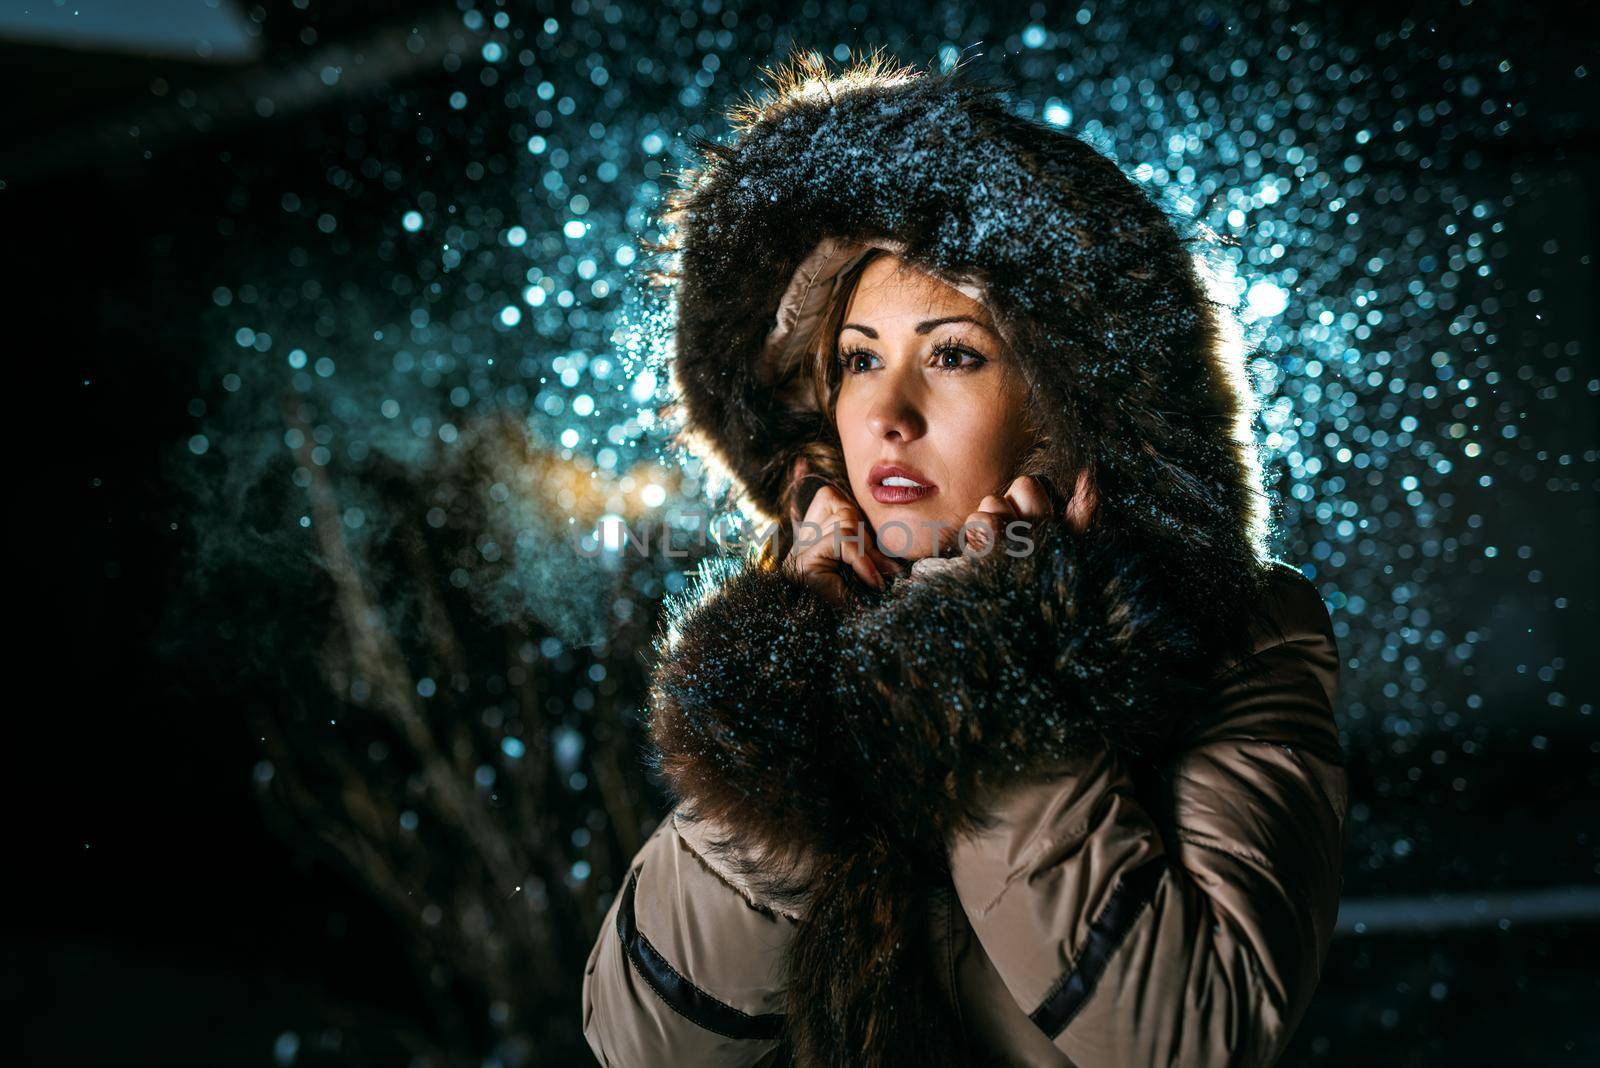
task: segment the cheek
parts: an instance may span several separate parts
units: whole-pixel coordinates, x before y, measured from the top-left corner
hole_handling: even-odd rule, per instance
[[[870,464],[875,457],[873,450],[875,446],[871,433],[867,430],[861,404],[849,393],[842,391],[835,404],[835,428],[839,436],[845,458],[849,476],[854,481],[859,471],[864,478],[865,469],[860,464]]]
[[[939,447],[968,489],[973,489],[979,498],[993,491],[993,487],[1006,473],[1013,460],[1017,442],[1016,415],[1001,398],[985,396],[980,403],[962,405],[949,413],[939,437]]]
[[[842,437],[852,432],[862,421],[861,405],[858,401],[854,390],[841,389],[835,400],[834,407],[834,414],[836,425]]]

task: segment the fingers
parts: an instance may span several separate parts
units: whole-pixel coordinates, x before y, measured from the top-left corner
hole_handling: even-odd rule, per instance
[[[1049,495],[1040,478],[1032,476],[1022,476],[1012,482],[1006,491],[1005,497],[1011,504],[1018,517],[1028,519],[1042,519],[1052,517],[1054,509]]]
[[[1011,522],[1019,519],[1034,522],[1054,518],[1056,510],[1048,488],[1040,477],[1022,475],[1010,484],[1003,495],[988,495],[980,503],[978,509],[968,517],[965,538],[966,545],[977,551],[986,551],[985,546],[992,548],[1002,536]]]
[[[793,573],[803,578],[814,579],[828,588],[842,594],[845,589],[838,574],[846,568],[854,572],[863,583],[878,589],[884,588],[889,566],[875,551],[863,545],[861,527],[853,527],[841,519],[833,519],[821,532],[816,542],[808,545],[796,555]]]
[[[877,546],[874,534],[858,510],[850,508],[839,516],[836,537],[841,548],[840,557],[851,563],[864,580],[881,589],[886,576],[902,572],[905,568],[899,561],[889,557]]]
[[[1024,476],[1012,482],[1006,493],[1021,518],[1035,519],[1053,516],[1058,512],[1050,489],[1040,477]],[[1084,469],[1078,473],[1072,495],[1059,510],[1063,517],[1075,532],[1083,534],[1091,521],[1098,502],[1096,491],[1088,470]]]
[[[984,497],[979,503],[978,510],[970,514],[963,524],[965,545],[972,550],[985,554],[997,544],[1005,524],[1019,517],[1011,501],[1001,496],[992,494]]]
[[[812,502],[804,521],[817,536],[806,540],[810,545],[839,543],[854,548],[857,541],[864,542],[866,558],[869,568],[879,575],[898,573],[904,570],[903,565],[888,556],[878,547],[862,513],[852,502],[830,484],[820,488]],[[837,555],[830,551],[829,556]],[[837,558],[844,559],[841,553]]]
[[[818,489],[812,499],[802,522],[823,525],[830,516],[854,510],[850,502],[843,497],[834,486],[826,484]]]
[[[969,533],[968,541],[976,551],[987,552],[986,545],[991,549],[1010,525],[1018,519],[1032,523],[1054,518],[1056,510],[1047,487],[1041,478],[1033,476],[1021,476],[1012,482],[1003,496],[987,496],[980,504],[980,509],[972,519],[983,524],[984,530]]]
[[[795,542],[798,549],[809,554],[828,540],[831,526],[850,510],[850,506],[831,485],[823,485],[815,493],[802,520],[795,527]]]

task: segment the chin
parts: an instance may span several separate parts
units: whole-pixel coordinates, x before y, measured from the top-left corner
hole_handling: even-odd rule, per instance
[[[942,530],[923,524],[944,523],[944,530],[952,532],[960,525],[960,521],[924,512],[912,506],[879,506],[875,514],[867,514],[880,549],[887,555],[900,560],[911,561],[940,555],[937,539]]]

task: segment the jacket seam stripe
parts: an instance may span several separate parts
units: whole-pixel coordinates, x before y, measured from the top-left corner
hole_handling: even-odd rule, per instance
[[[1037,1009],[1029,1014],[1029,1018],[1052,1042],[1061,1034],[1093,993],[1109,961],[1152,898],[1167,868],[1167,858],[1163,853],[1122,875],[1104,907],[1093,922],[1074,966],[1054,986]]]
[[[674,968],[637,928],[634,908],[635,888],[642,864],[631,872],[617,916],[617,931],[628,957],[639,974],[668,1007],[701,1028],[734,1040],[776,1040],[783,1035],[784,1015],[770,1013],[753,1016],[721,1001],[703,990]]]
[[[1024,858],[1008,875],[1003,885],[986,904],[981,907],[978,918],[986,918],[998,905],[1017,881],[1030,879],[1036,874],[1035,870],[1040,858],[1047,855],[1065,844],[1079,839],[1100,816],[1098,812],[1092,812],[1071,826],[1034,845],[1028,851]]]
[[[673,829],[684,849],[694,856],[700,866],[725,886],[737,893],[752,909],[769,918],[783,917],[796,923],[803,922],[803,916],[777,903],[762,900],[750,883],[732,874],[716,863],[685,834],[685,824],[696,822],[692,820],[681,820],[675,810],[672,816]],[[716,855],[719,861],[723,859],[723,854],[717,851],[715,843],[707,843],[708,851]]]
[[[1184,844],[1223,855],[1233,860],[1241,862],[1253,869],[1271,875],[1274,866],[1263,856],[1257,853],[1242,851],[1187,829],[1180,829],[1175,836]]]

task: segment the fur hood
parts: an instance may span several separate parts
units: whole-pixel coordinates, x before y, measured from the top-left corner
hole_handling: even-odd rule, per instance
[[[1050,521],[1035,527],[1033,551],[1012,557],[1002,549],[944,572],[901,578],[881,593],[854,582],[851,603],[836,608],[778,571],[741,559],[713,558],[667,607],[650,697],[651,756],[681,806],[735,829],[725,852],[770,894],[808,917],[788,953],[788,1029],[799,1065],[961,1064],[919,935],[929,880],[944,880],[948,838],[982,826],[985,790],[1049,773],[1088,747],[1112,745],[1137,756],[1157,754],[1221,668],[1243,657],[1272,562],[1265,552],[1266,517],[1243,362],[1171,222],[1114,163],[1068,132],[1012,116],[999,89],[868,61],[834,77],[809,57],[777,75],[774,94],[734,110],[732,143],[703,142],[706,158],[673,196],[661,281],[674,287],[677,322],[669,385],[679,441],[723,470],[749,509],[773,519],[793,451],[818,434],[817,417],[784,388],[815,289],[853,246],[891,242],[910,263],[982,293],[1048,417],[1057,487],[1089,469],[1100,500],[1094,523],[1082,534]]]
[[[731,144],[698,139],[705,157],[668,196],[652,278],[670,290],[676,315],[664,420],[678,442],[730,478],[737,499],[766,518],[777,518],[780,495],[796,449],[819,436],[819,414],[791,389],[808,309],[849,262],[850,245],[894,247],[903,259],[985,301],[1013,359],[1022,367],[1051,438],[1056,486],[1069,488],[1082,468],[1094,476],[1102,522],[1139,538],[1185,546],[1191,562],[1222,557],[1224,567],[1264,560],[1268,513],[1252,430],[1257,407],[1233,319],[1209,299],[1194,258],[1167,215],[1109,159],[1070,132],[1012,115],[1000,88],[973,83],[955,71],[931,75],[868,60],[833,77],[811,56],[775,73],[773,93],[731,111]]]

